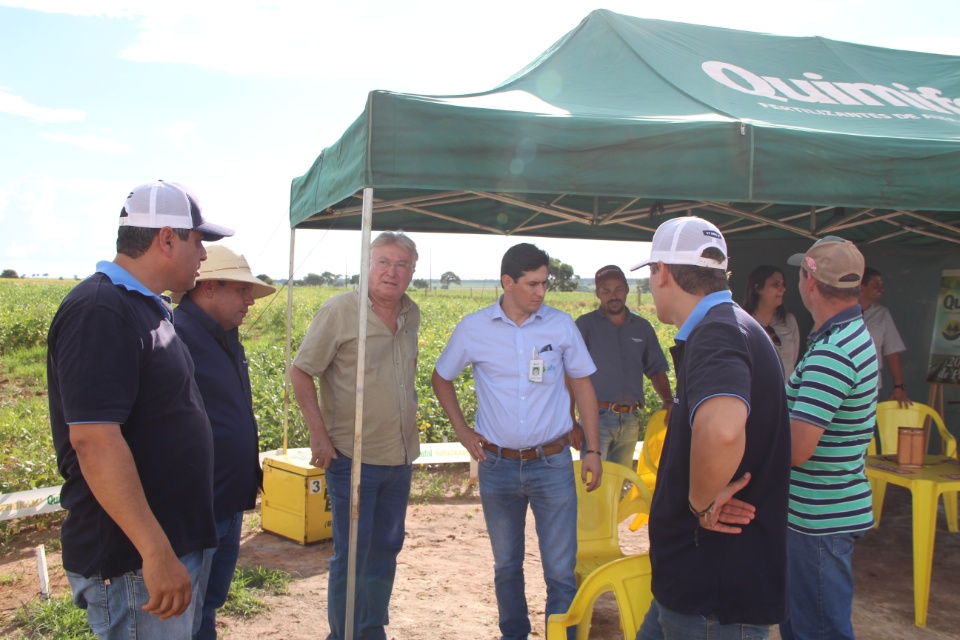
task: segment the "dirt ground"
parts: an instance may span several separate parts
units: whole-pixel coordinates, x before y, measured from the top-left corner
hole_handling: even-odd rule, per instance
[[[498,639],[496,602],[493,589],[493,562],[476,488],[466,484],[466,464],[445,485],[446,496],[412,501],[408,512],[406,544],[400,555],[387,636],[394,640]],[[941,508],[937,531],[927,629],[915,627],[913,609],[910,496],[906,490],[889,486],[881,528],[869,532],[857,546],[854,558],[856,591],[853,622],[858,638],[869,640],[934,639],[960,639],[960,534],[949,534]],[[267,598],[273,609],[250,619],[219,616],[219,637],[234,640],[266,640],[323,639],[328,631],[326,619],[327,570],[333,544],[325,542],[305,547],[260,530],[258,513],[247,514],[239,564],[284,569],[292,575],[289,595]],[[15,634],[9,618],[13,610],[28,599],[39,597],[33,546],[48,542],[48,564],[54,596],[70,591],[56,552],[49,551],[58,532],[49,530],[23,535],[0,559],[0,638]],[[544,638],[544,589],[532,517],[528,521],[526,560],[527,592],[534,638]],[[614,601],[602,598],[595,612],[591,638],[622,639]],[[630,533],[625,526],[620,530],[624,553],[636,553],[647,549],[646,528]],[[780,638],[774,628],[771,638]]]

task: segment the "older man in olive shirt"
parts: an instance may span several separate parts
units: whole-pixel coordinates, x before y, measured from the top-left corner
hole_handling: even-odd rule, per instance
[[[418,255],[414,243],[403,234],[384,232],[372,242],[365,363],[365,388],[362,427],[363,440],[357,544],[356,593],[353,628],[355,637],[377,640],[386,638],[384,626],[388,624],[388,610],[396,569],[396,559],[402,547],[413,460],[419,456],[419,436],[416,424],[417,402],[415,379],[418,351],[419,307],[404,293],[411,281]],[[313,465],[324,468],[332,507],[334,552],[329,564],[328,613],[331,640],[344,639],[350,514],[350,486],[355,416],[359,299],[356,291],[334,296],[319,309],[303,341],[290,373],[296,397],[309,431]],[[320,381],[319,402],[314,377]]]

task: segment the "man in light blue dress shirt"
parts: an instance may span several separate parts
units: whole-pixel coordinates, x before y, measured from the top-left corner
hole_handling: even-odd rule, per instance
[[[597,402],[590,376],[596,369],[578,329],[569,315],[543,304],[548,278],[549,255],[533,245],[524,242],[509,249],[502,259],[501,278],[504,293],[498,302],[464,318],[455,329],[433,372],[433,387],[462,444],[479,463],[480,495],[495,562],[495,582],[501,634],[505,640],[527,639],[531,629],[526,602],[523,569],[526,514],[528,503],[535,517],[547,593],[546,616],[567,611],[576,591],[577,501],[569,439],[572,422],[566,375],[583,420],[585,439],[581,479],[591,491],[600,485],[602,471],[597,420]],[[470,364],[473,368],[478,404],[475,430],[467,425],[452,381]]]

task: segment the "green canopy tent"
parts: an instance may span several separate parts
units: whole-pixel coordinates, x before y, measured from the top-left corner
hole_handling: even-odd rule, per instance
[[[371,91],[364,112],[291,188],[290,222],[295,228],[357,228],[362,187],[374,188],[374,227],[410,230],[617,239],[648,239],[663,217],[691,211],[716,221],[731,239],[813,237],[833,230],[857,241],[960,242],[960,67],[959,57],[899,51],[814,38],[792,38],[628,17],[599,9],[518,74],[491,91],[459,96],[427,96]]]
[[[910,276],[911,295],[918,295],[912,281],[958,263],[960,213],[960,57],[892,50],[824,39],[786,37],[630,17],[599,9],[511,79],[491,91],[457,96],[431,96],[372,91],[363,112],[334,145],[324,149],[307,173],[291,182],[290,228],[363,229],[366,248],[371,228],[646,241],[669,216],[693,214],[713,220],[727,237],[733,262],[746,254],[782,265],[786,253],[802,249],[824,234],[838,234],[857,242],[869,260],[884,259],[884,272]],[[930,341],[918,331],[908,349]],[[898,262],[899,250],[908,248],[909,261]],[[358,380],[358,407],[362,405],[362,380]],[[361,279],[361,295],[365,298],[365,271]]]

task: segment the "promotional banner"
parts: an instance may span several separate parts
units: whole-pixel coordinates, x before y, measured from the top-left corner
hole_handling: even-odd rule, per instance
[[[60,494],[61,486],[44,488],[6,494],[0,494],[0,521],[50,512],[60,510]]]
[[[927,378],[927,382],[941,384],[960,384],[960,269],[942,271],[941,281],[934,324]]]

